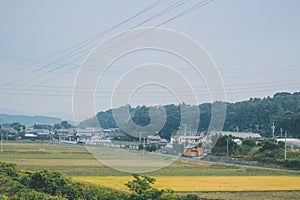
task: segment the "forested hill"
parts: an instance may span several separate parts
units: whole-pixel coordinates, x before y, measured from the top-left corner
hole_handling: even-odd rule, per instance
[[[280,127],[283,131],[287,131],[290,136],[300,137],[300,92],[292,94],[284,92],[275,94],[273,97],[262,98],[264,99],[256,98],[250,98],[249,100],[235,103],[227,103],[226,118],[223,131],[236,131],[236,127],[238,127],[239,131],[246,131],[259,132],[266,137],[271,136],[271,126],[274,122],[276,127],[275,131],[277,136],[281,134]],[[180,117],[180,106],[187,106],[192,109],[196,106],[189,106],[184,104],[178,105],[171,104],[163,106],[165,108],[167,115],[167,120],[163,128],[160,132],[160,135],[165,138],[169,138],[171,134],[177,131],[179,127]],[[81,122],[79,126],[83,127],[86,126],[95,126],[99,122],[100,126],[104,128],[116,128],[117,126],[113,118],[111,109],[104,112],[99,112],[96,117]],[[150,121],[149,115],[148,115],[150,107],[143,106],[134,108],[129,107],[133,120],[138,124],[143,125],[147,125]],[[200,105],[200,116],[199,131],[206,131],[209,125],[211,114],[211,103],[205,103]],[[190,119],[192,121],[196,120]]]

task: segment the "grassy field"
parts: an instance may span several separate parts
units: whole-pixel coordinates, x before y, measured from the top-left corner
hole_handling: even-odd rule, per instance
[[[256,191],[230,192],[226,192],[222,191],[224,192],[194,192],[194,194],[197,194],[200,198],[204,200],[204,199],[233,200],[258,200],[256,199],[263,200],[268,200],[272,199],[281,200],[298,200],[300,195],[300,191]]]
[[[97,160],[87,151],[85,147],[63,144],[53,144],[46,142],[9,142],[3,141],[3,153],[0,154],[0,161],[10,162],[18,165],[20,169],[29,170],[34,171],[44,169],[59,171],[68,176],[131,176],[131,174],[118,171],[104,165]],[[300,176],[300,173],[291,171],[277,170],[260,169],[245,167],[203,163],[189,160],[178,159],[177,161],[162,169],[146,174],[152,176]]]
[[[157,179],[155,187],[168,189],[172,189],[179,193],[184,192],[195,193],[204,199],[271,199],[297,199],[300,195],[300,173],[295,171],[264,169],[216,164],[206,163],[183,159],[178,159],[177,161],[160,170],[145,174],[153,177]],[[19,141],[11,142],[3,141],[3,151],[0,155],[0,161],[9,162],[17,164],[19,169],[34,171],[44,169],[58,171],[70,176],[76,181],[88,182],[119,189],[125,190],[124,183],[132,179],[132,174],[118,171],[106,166],[101,163],[90,154],[85,147],[63,144],[54,144],[46,142],[21,142]]]

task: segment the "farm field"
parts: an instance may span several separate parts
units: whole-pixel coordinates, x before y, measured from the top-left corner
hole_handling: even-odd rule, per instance
[[[286,200],[298,200],[300,195],[300,191],[253,191],[233,192],[226,192],[222,191],[224,192],[193,192],[193,194],[197,194],[201,199],[216,199],[221,200],[219,199],[226,200],[251,200],[258,199],[262,200],[262,199],[266,200],[273,199],[279,200],[277,199]],[[187,193],[182,193],[185,194]]]
[[[21,141],[11,142],[3,141],[3,153],[0,154],[0,161],[8,162],[17,164],[20,169],[35,171],[44,169],[58,171],[68,176],[132,176],[129,173],[118,171],[104,165],[97,160],[82,146],[78,146],[63,144],[54,144],[46,142],[19,142]],[[153,176],[296,176],[300,176],[300,172],[281,170],[276,170],[253,168],[249,167],[233,166],[218,164],[213,164],[194,161],[182,159],[178,159],[177,161],[164,168],[154,172],[146,173],[146,175]]]
[[[142,174],[153,177],[157,180],[154,186],[158,188],[171,189],[175,190],[177,194],[184,193],[195,193],[204,199],[268,199],[272,198],[279,199],[297,199],[300,195],[300,173],[295,171],[266,169],[206,163],[183,159],[178,159],[177,161],[162,169],[150,173]],[[11,142],[3,141],[3,151],[0,155],[0,161],[8,162],[17,164],[19,169],[33,171],[45,169],[61,172],[76,181],[87,182],[123,190],[125,190],[124,183],[132,179],[132,174],[118,171],[104,165],[97,160],[89,153],[85,147],[63,144],[54,144],[46,142],[33,142],[15,141]]]
[[[276,190],[274,191],[285,190],[300,190],[300,177],[284,176],[192,176],[194,177],[188,176],[153,176],[156,180],[154,187],[161,189],[171,189],[177,192],[188,192],[211,191],[269,191]],[[124,184],[133,179],[129,176],[104,176],[100,177],[94,176],[95,177],[86,176],[84,177],[72,177],[76,181],[87,182],[112,188],[116,188],[122,190],[126,190],[126,186]]]

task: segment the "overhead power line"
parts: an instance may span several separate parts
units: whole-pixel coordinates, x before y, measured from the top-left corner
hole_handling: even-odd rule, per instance
[[[99,39],[117,28],[137,17],[150,10],[160,5],[166,1],[167,0],[158,0],[146,7],[140,11],[127,18],[121,22],[100,33],[97,34],[83,41],[63,50],[56,53],[52,55],[38,61],[38,63],[41,63],[47,61],[51,58],[56,58],[55,60],[47,64],[44,64],[40,67],[34,70],[32,73],[40,72],[50,66],[60,63],[64,61],[69,57],[73,55],[79,49],[91,44]],[[85,56],[88,50],[89,52],[94,46],[84,50],[86,51],[81,51],[80,53],[84,53]],[[56,57],[60,55],[62,55],[63,56],[57,58]],[[22,69],[26,69],[26,65],[25,67]],[[81,56],[78,58],[82,58]],[[60,68],[55,68],[58,69]]]
[[[155,27],[158,27],[162,25],[172,21],[181,16],[188,14],[190,12],[194,11],[194,10],[199,8],[205,5],[206,5],[211,2],[215,0],[213,0],[209,1],[205,0],[203,1],[199,3],[198,3],[190,8],[186,10],[185,10],[174,17],[171,18],[167,20],[162,23],[159,24]],[[58,67],[54,70],[58,70],[60,68]],[[62,74],[64,73],[60,74],[58,75],[60,76],[64,75]],[[16,93],[13,93],[8,96],[13,95]],[[35,86],[41,85],[41,83],[40,83]],[[48,81],[43,81],[43,83],[47,82]],[[172,6],[174,7],[174,3]],[[54,77],[55,78],[58,76]],[[186,0],[185,2],[187,2]],[[66,71],[65,73],[67,73]],[[33,87],[35,87],[34,85]]]

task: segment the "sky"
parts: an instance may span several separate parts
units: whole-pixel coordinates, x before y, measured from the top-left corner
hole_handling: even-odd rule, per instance
[[[155,1],[151,0],[100,0],[76,1],[66,0],[36,1],[38,0],[18,1],[14,0],[8,1],[1,0],[0,5],[0,76],[0,113],[58,116],[64,119],[72,119],[73,113],[73,88],[76,83],[78,75],[93,49],[115,35],[129,30],[144,21],[138,28],[153,27],[183,12],[201,1],[193,0],[178,1],[164,0]],[[218,70],[224,85],[227,102],[234,102],[246,100],[252,97],[266,97],[284,91],[293,93],[299,91],[300,85],[299,79],[300,71],[300,14],[299,10],[300,0],[215,0],[200,8],[159,27],[183,34],[192,39],[205,49]],[[114,62],[101,80],[95,86],[98,93],[95,98],[95,111],[105,110],[111,107],[111,96],[107,90],[111,91],[119,79],[133,67],[145,63],[166,62],[192,83],[199,103],[207,102],[211,100],[204,81],[197,77],[187,64],[175,57],[163,52],[147,50],[140,52],[135,52]],[[132,93],[132,97],[128,102],[133,105],[152,105],[174,103],[181,102],[167,88],[160,85],[147,85],[140,88]],[[115,26],[137,13],[141,13],[121,25]],[[92,38],[96,38],[86,46],[81,45]],[[147,74],[140,74],[139,76],[147,78]],[[153,8],[142,12],[149,6]],[[88,71],[93,76],[95,71]]]

